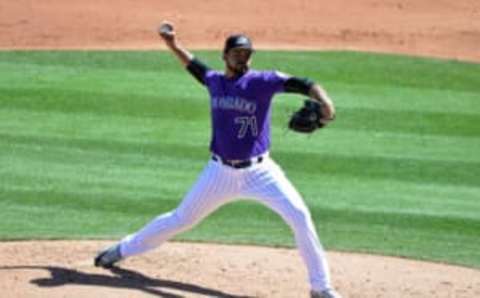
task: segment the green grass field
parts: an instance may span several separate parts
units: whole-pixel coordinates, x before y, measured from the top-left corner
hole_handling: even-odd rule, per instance
[[[480,268],[480,65],[453,61],[345,52],[260,52],[254,58],[255,68],[276,69],[317,80],[329,91],[337,106],[337,121],[328,128],[312,136],[294,134],[286,129],[289,114],[301,104],[298,96],[280,95],[274,99],[272,156],[283,168],[302,194],[310,207],[323,243],[327,249],[367,252],[447,262]],[[0,53],[0,239],[116,239],[136,230],[156,215],[174,208],[196,178],[209,157],[208,146],[210,135],[207,92],[188,75],[170,53],[164,52],[12,51]],[[193,230],[176,238],[182,240],[286,246],[293,245],[292,236],[287,226],[272,212],[257,204],[243,201],[223,207]],[[198,56],[213,67],[223,68],[219,52],[197,52]]]

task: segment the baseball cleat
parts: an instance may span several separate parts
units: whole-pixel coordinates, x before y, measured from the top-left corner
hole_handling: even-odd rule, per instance
[[[331,289],[326,289],[328,290],[320,291],[322,292],[311,291],[311,298],[343,298],[337,292]]]
[[[115,263],[119,262],[122,258],[120,251],[120,244],[115,244],[117,245],[112,246],[107,249],[104,250],[97,255],[94,261],[94,265],[97,267],[110,268],[112,268]]]

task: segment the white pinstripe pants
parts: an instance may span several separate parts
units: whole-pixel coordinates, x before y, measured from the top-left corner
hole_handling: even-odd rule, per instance
[[[216,161],[210,160],[194,185],[177,208],[170,212],[157,217],[136,233],[125,237],[121,242],[121,250],[122,256],[127,257],[139,254],[156,247],[177,234],[192,227],[223,204],[230,202],[240,197],[251,198],[265,205],[281,216],[286,223],[292,228],[300,254],[307,267],[312,290],[320,291],[330,287],[329,270],[324,251],[318,239],[309,211],[301,197],[277,164],[267,156],[262,162],[243,169],[235,169]]]

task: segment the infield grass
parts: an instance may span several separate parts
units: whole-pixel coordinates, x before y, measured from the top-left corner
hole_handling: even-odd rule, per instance
[[[323,244],[329,249],[366,252],[448,262],[480,268],[480,65],[454,61],[347,52],[259,52],[255,55],[254,66],[309,77],[322,83],[336,102],[338,118],[330,127],[312,136],[297,135],[285,129],[289,114],[301,104],[297,96],[279,94],[274,101],[272,155],[303,195],[312,212]],[[207,92],[182,69],[168,52],[14,51],[0,54],[0,239],[51,239],[118,238],[135,231],[156,215],[173,209],[194,181],[209,157],[208,148],[210,134]],[[274,214],[260,205],[248,202],[237,202],[223,207],[193,230],[176,238],[183,240],[287,246],[293,245],[292,236],[287,226]],[[213,67],[223,68],[218,52],[197,52],[198,56]]]

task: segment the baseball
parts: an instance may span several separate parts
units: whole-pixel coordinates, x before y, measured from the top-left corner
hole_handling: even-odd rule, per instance
[[[159,28],[159,30],[158,28],[159,33],[163,34],[167,34],[172,32],[173,30],[173,26],[171,24],[167,23],[162,23]]]

